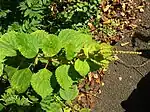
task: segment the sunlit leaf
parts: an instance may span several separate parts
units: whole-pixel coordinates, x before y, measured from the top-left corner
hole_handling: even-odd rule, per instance
[[[70,101],[70,100],[74,100],[78,94],[78,90],[77,86],[73,86],[73,87],[66,90],[61,88],[59,92],[60,92],[60,96],[65,100]]]
[[[52,75],[52,74],[49,70],[45,69],[41,69],[39,72],[33,75],[31,80],[31,84],[33,88],[36,92],[38,94],[43,98],[44,98],[52,92],[53,90],[50,84],[50,79]]]
[[[63,112],[62,109],[62,105],[61,107],[60,103],[56,102],[53,97],[49,95],[50,96],[48,96],[43,99],[42,100],[40,103],[42,109],[46,111],[47,112]]]
[[[44,53],[46,57],[51,57],[57,54],[61,49],[61,47],[62,47],[60,42],[56,35],[52,35],[52,34],[48,36],[46,37],[48,38],[44,38],[42,42],[43,46],[42,44],[42,50]]]
[[[38,41],[36,37],[29,34],[23,33],[19,33],[17,36],[16,41],[17,39],[17,45],[19,50],[24,57],[28,58],[32,58],[36,56],[39,50],[39,45]]]
[[[69,65],[61,65],[63,66],[59,66],[56,70],[55,73],[57,81],[63,89],[69,89],[72,85],[73,81],[72,80],[69,76],[68,72],[70,67]]]
[[[32,76],[32,72],[27,68],[26,69],[22,69],[15,72],[10,81],[10,83],[13,89],[15,89],[18,93],[22,93],[26,91],[30,84],[30,81]]]
[[[82,76],[83,76],[87,75],[90,70],[90,68],[86,60],[83,61],[79,59],[78,58],[75,62],[75,65],[74,66],[76,71]]]

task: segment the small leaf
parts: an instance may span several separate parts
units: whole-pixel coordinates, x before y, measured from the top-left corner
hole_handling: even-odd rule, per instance
[[[5,106],[0,103],[0,111],[2,111],[2,110],[4,107]]]
[[[75,54],[75,46],[74,48],[73,44],[68,44],[68,46],[67,44],[65,48],[66,52],[66,57],[68,60],[72,60],[75,56],[76,52]]]
[[[13,89],[15,89],[18,93],[22,93],[26,91],[30,84],[31,76],[32,76],[32,72],[27,68],[26,69],[22,69],[15,72],[10,81],[10,83]]]
[[[46,111],[47,112],[63,112],[62,109],[62,105],[61,107],[60,103],[56,102],[53,97],[49,95],[50,96],[48,96],[43,99],[42,100],[40,103],[42,109]]]
[[[47,112],[63,112],[61,108],[61,105],[59,103],[53,102],[48,105],[41,103],[40,103],[42,107],[42,109],[46,111]]]
[[[94,53],[96,51],[100,50],[100,46],[97,42],[93,41],[91,41],[91,42],[85,45],[83,49],[84,50],[84,54],[88,57],[89,52],[90,53]]]
[[[69,89],[72,85],[73,81],[72,80],[69,76],[68,72],[70,67],[69,65],[61,65],[63,66],[59,66],[56,70],[55,73],[57,81],[63,89]]]
[[[46,5],[47,1],[48,0],[43,0],[43,4]]]
[[[102,64],[103,68],[108,68],[110,61],[108,60],[102,60],[100,63]]]
[[[39,99],[36,97],[31,95],[27,95],[30,100],[34,102],[37,102]]]
[[[61,49],[61,44],[59,40],[56,35],[52,35],[52,34],[48,36],[46,37],[48,38],[44,38],[42,43],[43,45],[42,46],[42,50],[44,53],[46,57],[51,57],[57,54]]]
[[[16,40],[17,42],[18,48],[22,55],[27,58],[32,58],[36,56],[39,50],[39,46],[38,39],[34,36],[29,34],[23,33],[19,33],[17,36]]]
[[[32,13],[32,10],[31,9],[27,9],[24,13],[24,17],[25,17]]]
[[[112,46],[108,44],[104,43],[101,43],[100,46],[100,54],[102,54],[104,58],[106,58],[111,57],[113,52],[112,51]]]
[[[28,6],[31,7],[33,2],[33,0],[26,0]]]
[[[112,46],[106,43],[101,43],[100,46],[101,50],[106,49],[107,50],[111,50],[112,48]]]
[[[23,95],[22,98],[20,98],[16,99],[16,102],[15,103],[20,106],[30,106],[30,102],[31,103],[27,97],[26,99]]]
[[[71,112],[72,109],[67,107],[62,109],[64,110],[62,111],[67,112]]]
[[[33,88],[36,92],[38,94],[43,98],[44,98],[52,92],[53,90],[50,84],[50,79],[52,75],[52,74],[49,70],[45,69],[41,69],[39,72],[33,75],[31,80],[31,84]]]
[[[65,100],[69,101],[74,100],[77,96],[79,91],[78,90],[77,86],[73,86],[73,87],[66,90],[65,90],[61,88],[60,91],[60,96]]]
[[[74,66],[76,71],[82,76],[83,76],[87,75],[90,70],[90,68],[86,60],[83,61],[79,59],[78,58],[75,62],[75,65]]]

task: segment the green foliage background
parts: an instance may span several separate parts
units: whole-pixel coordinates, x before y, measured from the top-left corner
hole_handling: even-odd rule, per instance
[[[92,0],[88,1],[80,0],[60,0],[62,1],[56,0],[1,0],[0,7],[0,18],[1,18],[0,22],[1,28],[0,26],[1,33],[5,33],[5,32],[13,30],[23,32],[28,32],[30,33],[38,29],[42,29],[47,31],[51,33],[56,33],[63,29],[69,28],[83,31],[84,32],[88,32],[88,29],[87,24],[91,18],[96,20],[92,23],[98,25],[98,22],[100,18],[101,12],[99,6],[101,2],[101,0]]]
[[[78,82],[88,74],[89,72],[97,70],[101,68],[107,68],[110,61],[113,59],[112,54],[112,48],[109,44],[103,43],[98,43],[93,40],[87,25],[90,19],[94,19],[93,23],[98,25],[101,13],[101,11],[99,8],[100,0],[63,0],[1,0],[0,3],[0,52],[0,95],[1,93],[0,102],[0,110],[4,111],[13,112],[44,112],[42,111],[51,112],[66,112],[75,111],[88,112],[89,110],[84,108],[73,109],[71,101],[75,99],[79,92],[77,86]]]

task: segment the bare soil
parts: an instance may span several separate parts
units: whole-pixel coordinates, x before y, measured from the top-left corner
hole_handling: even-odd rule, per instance
[[[118,54],[118,57],[122,60],[120,61],[115,61],[111,63],[109,68],[103,79],[105,85],[101,88],[102,93],[99,97],[97,105],[93,112],[150,112],[150,3],[148,0],[146,5],[144,13],[138,15],[138,18],[141,18],[141,22],[138,23],[138,27],[134,31],[130,31],[127,33],[123,34],[124,38],[123,38],[115,45],[117,50],[131,51],[135,51],[140,50],[144,52],[144,54],[142,55],[128,54]],[[127,42],[130,44],[121,47],[121,43],[125,43]]]

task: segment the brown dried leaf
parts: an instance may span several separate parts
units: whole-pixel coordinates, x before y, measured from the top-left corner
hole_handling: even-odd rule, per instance
[[[81,101],[82,97],[86,96],[82,93],[79,95],[78,96],[78,101]]]
[[[111,6],[112,5],[107,5],[104,9],[103,7],[103,11],[106,12],[108,11]]]
[[[91,83],[91,81],[93,76],[91,71],[88,75],[88,78]]]
[[[97,78],[96,81],[96,83],[100,84],[101,83],[100,78]]]
[[[109,20],[103,22],[103,24],[110,24],[111,22],[110,18]]]
[[[103,20],[101,21],[108,21],[109,20],[104,14],[101,19]]]
[[[126,4],[124,3],[123,2],[122,7],[123,11],[127,10],[126,9]]]
[[[142,8],[138,10],[141,12],[144,12],[144,9]]]
[[[92,30],[92,31],[96,29],[94,25],[92,23],[88,23],[88,27],[89,25],[90,30]]]
[[[125,13],[123,12],[121,12],[121,16],[125,16]]]
[[[99,78],[98,75],[99,74],[93,74],[93,75],[95,79]]]

